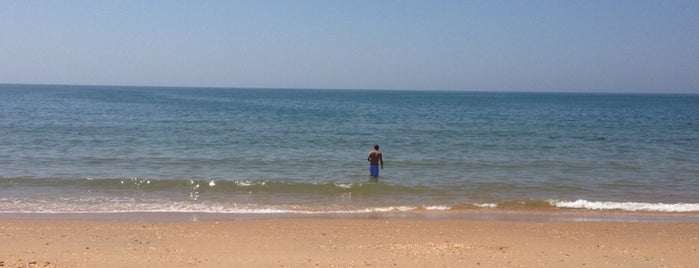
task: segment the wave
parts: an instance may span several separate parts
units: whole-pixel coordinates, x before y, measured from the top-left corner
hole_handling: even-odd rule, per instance
[[[49,198],[12,198],[2,197],[0,201],[0,213],[124,213],[135,212],[212,213],[235,214],[353,214],[430,211],[435,212],[454,212],[484,209],[507,210],[527,210],[531,211],[553,209],[611,210],[618,211],[645,212],[699,212],[699,203],[652,203],[630,202],[592,201],[583,200],[569,201],[546,200],[508,201],[493,203],[464,203],[445,205],[346,205],[331,204],[323,205],[244,203],[222,201],[205,201],[150,199],[126,197],[71,197]]]
[[[97,191],[101,190],[110,191],[117,191],[121,190],[130,191],[137,190],[145,192],[172,191],[178,192],[183,191],[234,193],[254,193],[258,192],[271,193],[317,193],[336,194],[349,192],[362,193],[404,193],[408,194],[415,193],[435,192],[438,190],[417,186],[413,187],[400,185],[366,182],[290,182],[266,179],[250,180],[186,179],[160,179],[138,178],[114,179],[97,179],[93,178],[77,179],[16,179],[0,178],[0,187],[51,187],[57,190],[64,189],[69,189]]]
[[[654,203],[632,202],[622,202],[600,201],[577,200],[575,201],[555,201],[550,201],[553,206],[561,208],[587,209],[594,210],[611,210],[634,211],[665,212],[699,212],[699,203],[676,203],[672,204],[664,203]]]
[[[510,209],[526,209],[530,210],[553,209],[575,209],[598,210],[611,210],[635,212],[699,212],[699,203],[660,203],[638,202],[592,201],[580,199],[573,201],[548,199],[550,200],[505,201],[494,203],[487,203],[461,204],[452,206],[452,209],[487,208]]]
[[[262,214],[267,213],[300,214],[314,214],[333,213],[340,214],[427,211],[440,212],[444,211],[459,212],[477,209],[528,210],[573,209],[611,211],[668,212],[699,212],[699,203],[669,203],[625,201],[544,199],[524,200],[492,200],[487,189],[466,194],[458,191],[441,190],[427,187],[365,182],[290,182],[267,179],[251,180],[191,179],[148,179],[138,178],[116,179],[52,179],[0,178],[0,213],[99,213],[122,212],[189,212]]]
[[[181,213],[211,213],[234,214],[352,214],[398,212],[406,212],[422,210],[432,211],[449,210],[449,206],[392,206],[362,207],[334,207],[290,205],[246,204],[219,202],[195,202],[183,201],[149,200],[129,198],[62,198],[53,200],[45,199],[13,198],[0,198],[0,213],[45,213],[49,214],[56,213],[93,213],[97,214],[106,213],[154,213],[158,212]]]

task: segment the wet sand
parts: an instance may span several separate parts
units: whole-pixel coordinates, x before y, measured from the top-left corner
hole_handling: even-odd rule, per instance
[[[96,221],[76,220],[0,220],[0,267],[316,267],[531,267],[695,267],[699,262],[699,223],[560,222],[552,221],[502,221],[459,219],[255,219],[238,221],[162,222]]]

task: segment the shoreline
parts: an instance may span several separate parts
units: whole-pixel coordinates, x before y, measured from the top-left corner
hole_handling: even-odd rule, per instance
[[[10,212],[0,213],[0,221],[9,220],[35,220],[50,221],[54,220],[69,221],[106,221],[129,222],[184,222],[217,221],[260,220],[287,219],[401,219],[424,220],[463,220],[498,221],[553,222],[610,222],[633,223],[699,223],[699,213],[693,212],[660,212],[608,210],[560,209],[498,209],[483,208],[479,209],[469,209],[434,211],[398,211],[351,213],[320,212],[314,213],[228,213],[206,212],[101,212],[79,213],[32,213]]]
[[[327,267],[369,266],[382,267],[521,267],[542,266],[547,267],[576,266],[599,267],[691,267],[699,262],[699,223],[602,222],[478,220],[462,219],[350,218],[276,218],[266,219],[184,222],[151,221],[147,222],[79,220],[0,220],[0,266],[9,267],[228,267],[310,266]]]

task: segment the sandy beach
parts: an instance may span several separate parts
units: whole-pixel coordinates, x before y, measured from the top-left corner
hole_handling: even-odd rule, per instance
[[[699,223],[656,223],[497,221],[453,219],[258,219],[237,221],[169,222],[90,221],[70,220],[0,220],[0,267],[623,267],[695,267],[699,262]]]

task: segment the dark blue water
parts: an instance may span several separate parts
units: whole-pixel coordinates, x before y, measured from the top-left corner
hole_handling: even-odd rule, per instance
[[[699,95],[445,92],[276,89],[235,89],[0,85],[0,211],[12,212],[197,211],[228,212],[251,211],[356,211],[419,207],[440,209],[462,204],[492,206],[509,201],[521,202],[546,201],[555,206],[630,210],[699,211]],[[380,144],[386,162],[378,183],[369,183],[367,154],[374,144]]]

